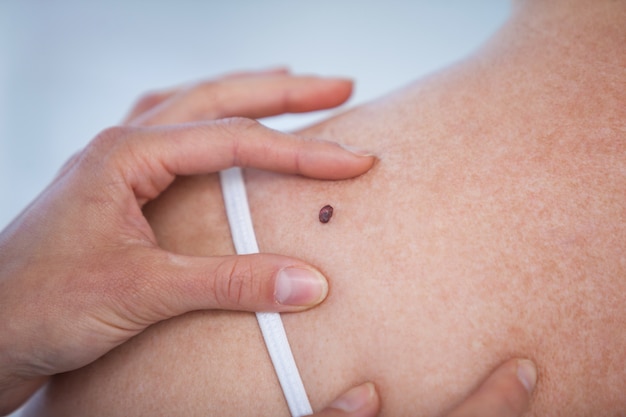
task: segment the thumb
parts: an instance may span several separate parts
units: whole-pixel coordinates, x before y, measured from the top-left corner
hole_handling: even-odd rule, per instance
[[[445,417],[453,417],[481,416],[486,417],[517,417],[522,415],[529,406],[531,395],[537,381],[537,369],[532,361],[525,359],[514,359],[506,362],[497,368],[481,385],[476,391],[461,404]]]
[[[374,384],[368,382],[359,386],[352,388],[343,394],[323,410],[312,415],[312,417],[374,417],[380,409],[379,398],[376,392]]]
[[[315,306],[324,300],[328,292],[328,284],[326,278],[318,271],[304,262],[292,258],[269,254],[237,255],[213,257],[198,257],[178,255],[166,252],[160,252],[164,256],[151,257],[150,276],[141,280],[150,284],[136,285],[133,298],[143,300],[140,307],[136,302],[131,307],[145,310],[133,312],[139,317],[152,323],[191,311],[213,309],[252,311],[274,311],[278,312],[299,311]]]

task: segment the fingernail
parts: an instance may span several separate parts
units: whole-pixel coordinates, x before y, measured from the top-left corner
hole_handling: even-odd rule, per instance
[[[373,153],[369,151],[352,145],[339,144],[340,147],[356,155],[365,157],[369,157],[374,156],[374,153]]]
[[[522,383],[529,393],[532,393],[536,384],[537,376],[537,371],[536,367],[532,361],[525,359],[521,359],[523,360],[518,360],[517,366],[517,376],[520,382]]]
[[[311,306],[320,303],[326,296],[328,292],[328,284],[324,276],[316,271],[302,268],[283,268],[276,276],[274,298],[279,304],[297,306]]]
[[[330,404],[329,408],[340,410],[348,413],[357,411],[363,408],[371,402],[374,397],[375,389],[373,384],[369,382],[353,388],[349,390]]]

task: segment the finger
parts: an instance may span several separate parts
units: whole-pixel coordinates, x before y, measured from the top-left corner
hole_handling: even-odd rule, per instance
[[[185,89],[166,98],[162,95],[148,96],[143,99],[146,103],[139,102],[138,106],[145,110],[140,114],[134,112],[128,122],[133,125],[162,125],[237,116],[256,118],[266,117],[286,113],[297,113],[336,107],[348,99],[352,90],[352,82],[345,79],[312,77],[308,76],[293,76],[276,71],[248,76],[237,76],[211,82],[206,82]]]
[[[251,71],[244,71],[232,72],[224,75],[217,80],[220,80],[243,78],[270,75],[286,75],[290,73],[289,68],[282,66],[278,66],[280,67],[276,67],[259,70]]]
[[[522,415],[529,405],[532,392],[536,383],[537,373],[535,365],[531,361],[524,359],[515,359],[507,362],[502,365],[465,401],[451,412],[447,417],[517,417]]]
[[[133,107],[133,108],[122,124],[130,123],[135,119],[142,114],[156,107],[165,101],[179,94],[190,90],[190,86],[186,85],[158,91],[153,91],[142,96]],[[243,71],[230,73],[216,80],[218,82],[222,80],[242,78],[248,78],[267,75],[287,75],[290,71],[284,67],[278,67],[255,71]],[[211,83],[206,82],[200,85]]]
[[[125,271],[126,281],[123,286],[112,282],[107,290],[121,306],[126,306],[129,320],[137,324],[138,328],[191,311],[217,309],[223,310],[289,312],[305,310],[322,302],[328,294],[328,283],[320,272],[299,260],[277,255],[265,254],[213,257],[196,257],[177,255],[152,248],[149,253],[137,252],[133,254],[133,269]]]
[[[180,93],[185,87],[176,87],[170,89],[159,91],[154,91],[146,94],[139,98],[128,115],[127,115],[122,124],[128,124],[141,115],[146,113],[160,105],[162,103]]]
[[[296,174],[319,179],[343,179],[360,175],[373,166],[374,158],[366,152],[348,150],[332,142],[304,140],[294,135],[281,133],[268,128],[253,120],[237,118],[186,125],[136,129],[126,128],[114,128],[102,133],[84,154],[85,171],[92,175],[101,176],[101,172],[116,172],[123,176],[122,180],[134,190],[138,200],[153,199],[169,185],[176,175],[190,175],[216,172],[233,166],[250,167],[283,173]],[[94,164],[100,164],[101,170],[94,170]]]
[[[372,417],[377,415],[380,407],[379,399],[374,386],[372,383],[367,383],[353,388],[343,394],[327,407],[323,410],[312,415],[314,417]]]

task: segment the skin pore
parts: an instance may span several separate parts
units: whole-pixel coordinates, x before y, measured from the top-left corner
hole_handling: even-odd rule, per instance
[[[346,388],[371,379],[381,395],[383,416],[426,416],[442,414],[469,393],[499,363],[513,356],[526,356],[538,363],[540,378],[529,415],[548,416],[620,415],[626,407],[623,364],[626,359],[625,271],[626,215],[623,191],[626,187],[626,99],[625,6],[619,1],[531,1],[517,4],[512,18],[488,44],[467,59],[380,100],[355,109],[301,132],[306,136],[335,140],[371,150],[380,159],[371,171],[357,179],[329,183],[250,170],[244,175],[260,250],[297,257],[320,267],[331,283],[326,303],[305,313],[283,315],[286,330],[314,410],[326,404]],[[252,313],[196,312],[162,322],[85,368],[57,377],[31,402],[31,415],[287,415],[287,409]],[[145,211],[162,248],[190,255],[234,254],[216,176],[183,177]],[[331,222],[320,224],[319,209],[327,204],[334,208]]]

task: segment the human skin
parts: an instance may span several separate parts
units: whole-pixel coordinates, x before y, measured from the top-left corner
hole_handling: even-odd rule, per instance
[[[625,292],[626,207],[624,199],[626,163],[626,67],[624,2],[607,1],[537,2],[517,3],[512,18],[484,47],[465,60],[393,94],[298,133],[307,136],[327,138],[368,148],[380,159],[369,173],[348,182],[329,183],[251,171],[246,172],[249,201],[261,251],[295,256],[320,267],[331,283],[326,303],[306,313],[282,315],[288,335],[314,409],[320,409],[348,386],[374,380],[382,401],[381,416],[440,416],[462,400],[496,365],[513,356],[524,356],[536,361],[541,375],[528,416],[621,416],[626,409],[624,361],[626,357],[626,314],[622,296]],[[38,399],[48,415],[117,414],[256,415],[287,415],[287,410],[252,314],[197,312],[159,324],[85,369],[56,378]],[[193,255],[234,254],[215,176],[183,178],[146,211],[161,245],[172,251]],[[329,223],[319,224],[318,210],[328,203],[335,208]]]
[[[159,249],[139,207],[159,194],[178,173],[208,172],[234,163],[331,179],[360,174],[372,166],[373,158],[352,153],[330,143],[304,141],[264,128],[250,120],[227,119],[214,122],[153,129],[113,129],[104,132],[64,166],[52,184],[0,235],[0,280],[2,300],[0,338],[0,415],[12,411],[52,375],[82,367],[155,322],[192,310],[221,308],[248,311],[299,311],[324,300],[329,288],[324,277],[300,261],[273,255],[217,257],[185,257]],[[347,80],[291,76],[285,69],[236,74],[213,81],[150,95],[138,102],[125,124],[138,126],[155,125],[171,117],[222,117],[237,114],[271,115],[287,111],[304,111],[336,105],[347,99],[351,85]],[[452,415],[470,410],[489,410],[485,417],[517,417],[525,408],[536,380],[536,369],[529,360],[512,360],[499,367]],[[380,402],[373,383],[366,383],[346,391],[314,417],[368,417],[376,415]],[[219,99],[206,100],[207,94]]]
[[[229,118],[211,122],[145,128],[154,113],[146,111],[128,121],[141,127],[121,127],[105,130],[69,161],[50,184],[0,235],[0,415],[12,412],[52,375],[73,370],[88,364],[158,321],[200,309],[232,309],[251,311],[297,311],[311,307],[326,298],[328,285],[323,275],[301,261],[274,255],[215,257],[190,257],[165,251],[160,247],[140,208],[167,188],[176,176],[215,172],[233,165],[247,166],[336,180],[361,174],[372,166],[375,158],[356,154],[328,141],[301,141],[294,136],[267,129],[251,119]],[[225,95],[224,100],[203,104],[202,110],[227,116],[248,113],[272,115],[288,111],[304,111],[335,106],[347,99],[351,84],[345,80],[290,76],[283,71],[233,77],[210,84],[212,92]],[[190,92],[184,89],[171,100],[188,96]]]

